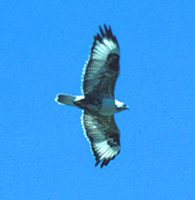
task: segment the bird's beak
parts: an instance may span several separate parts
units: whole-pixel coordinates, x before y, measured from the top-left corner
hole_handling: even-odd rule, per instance
[[[129,110],[129,108],[126,104],[125,109]]]

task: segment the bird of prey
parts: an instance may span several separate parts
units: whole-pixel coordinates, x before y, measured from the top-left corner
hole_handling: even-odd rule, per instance
[[[100,163],[101,167],[107,166],[109,162],[115,158],[119,154],[120,150],[120,132],[115,121],[114,116],[115,113],[128,109],[127,105],[115,99],[115,93],[114,95],[116,81],[118,77],[119,73],[119,66],[120,54],[119,45],[116,37],[112,32],[111,27],[104,25],[103,27],[99,26],[100,32],[94,36],[94,41],[91,50],[89,58],[83,70],[82,83],[82,95],[79,96],[75,96],[67,94],[58,94],[55,99],[56,102],[62,105],[68,105],[77,107],[83,109],[83,111],[81,119],[84,132],[90,144],[91,148],[96,160],[95,167]]]

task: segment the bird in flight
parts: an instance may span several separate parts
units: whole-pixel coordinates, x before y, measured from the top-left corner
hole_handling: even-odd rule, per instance
[[[88,140],[90,144],[91,149],[95,157],[96,161],[95,167],[100,163],[101,167],[107,166],[109,162],[115,158],[120,152],[120,131],[115,121],[114,117],[115,113],[128,109],[127,105],[115,99],[115,93],[114,95],[116,81],[118,77],[119,73],[120,65],[119,61],[120,59],[120,52],[119,45],[117,39],[113,33],[110,26],[103,25],[105,26],[99,28],[99,33],[94,36],[94,41],[91,50],[89,58],[83,70],[82,81],[82,95],[76,96],[71,95],[67,94],[58,94],[55,99],[56,102],[62,105],[68,105],[80,108],[83,110],[81,121],[85,135]]]

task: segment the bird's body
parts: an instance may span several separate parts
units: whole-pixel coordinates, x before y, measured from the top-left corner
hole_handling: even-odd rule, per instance
[[[59,94],[55,100],[60,104],[64,104],[78,107],[84,110],[82,117],[82,123],[84,131],[91,145],[92,150],[94,155],[96,159],[96,166],[101,162],[101,167],[106,166],[120,151],[120,132],[115,122],[114,118],[114,114],[128,108],[125,104],[115,99],[114,90],[116,81],[118,77],[119,71],[119,60],[120,56],[119,47],[116,37],[114,36],[110,27],[108,29],[105,25],[103,30],[100,26],[100,33],[102,34],[97,34],[94,38],[94,43],[92,47],[90,57],[83,71],[83,79],[82,81],[83,95],[78,96],[74,96],[66,94]]]
[[[106,115],[111,115],[115,114],[116,111],[117,113],[117,106],[115,104],[115,99],[111,98],[103,98],[102,100],[102,104],[101,108],[99,112],[101,113],[99,114]]]

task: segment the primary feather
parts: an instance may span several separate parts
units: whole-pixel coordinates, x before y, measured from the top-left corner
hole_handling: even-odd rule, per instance
[[[119,72],[119,63],[120,55],[119,46],[116,37],[114,36],[110,27],[108,29],[105,25],[103,30],[100,26],[100,34],[97,34],[94,38],[94,42],[91,51],[90,57],[88,61],[84,70],[83,87],[84,96],[85,95],[95,95],[95,96],[103,94],[104,95],[108,95],[114,98],[114,93],[115,85]]]

